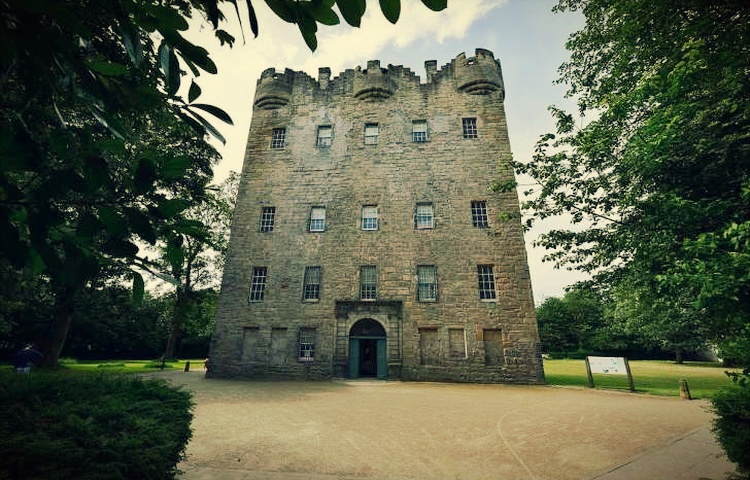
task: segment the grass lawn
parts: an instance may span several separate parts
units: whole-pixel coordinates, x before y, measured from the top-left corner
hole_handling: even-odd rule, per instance
[[[731,384],[731,380],[726,376],[725,371],[737,371],[714,363],[702,362],[687,362],[681,365],[668,361],[643,360],[629,362],[636,392],[667,396],[679,396],[679,381],[684,378],[688,384],[692,398],[709,398],[718,388]],[[586,369],[584,360],[559,359],[561,360],[544,360],[544,366],[547,383],[551,385],[557,385],[587,387],[587,380]],[[594,374],[595,388],[628,390],[628,384],[626,375],[614,375]]]
[[[91,372],[102,371],[126,373],[138,373],[160,371],[160,363],[156,360],[106,360],[80,361],[72,361],[65,359],[61,359],[61,369],[68,370],[75,372]],[[190,362],[190,370],[204,370],[204,359],[193,359],[189,360],[167,361],[164,366],[164,370],[183,370],[185,366],[186,362]]]

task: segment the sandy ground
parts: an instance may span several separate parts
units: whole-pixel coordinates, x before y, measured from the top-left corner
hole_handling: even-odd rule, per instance
[[[706,429],[711,420],[706,403],[620,392],[534,386],[484,385],[366,381],[288,382],[205,380],[202,372],[164,372],[164,376],[194,392],[196,403],[193,424],[194,435],[187,449],[188,459],[180,464],[183,480],[226,479],[488,479],[560,479],[625,478],[612,476],[612,470],[632,462],[636,471],[627,478],[640,478],[635,459],[701,432],[714,451],[718,451]],[[650,455],[651,469],[661,461],[659,456]]]

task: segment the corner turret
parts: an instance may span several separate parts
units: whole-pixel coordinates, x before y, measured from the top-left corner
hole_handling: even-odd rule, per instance
[[[291,87],[289,75],[276,73],[275,68],[269,68],[263,72],[257,84],[254,104],[256,108],[264,110],[272,110],[285,106],[289,103],[291,96]]]
[[[504,98],[504,87],[501,70],[499,62],[495,60],[493,53],[488,50],[478,48],[475,52],[475,56],[467,58],[463,52],[455,59],[454,76],[457,87],[460,92],[476,95],[487,95],[497,91],[501,91],[501,98]]]

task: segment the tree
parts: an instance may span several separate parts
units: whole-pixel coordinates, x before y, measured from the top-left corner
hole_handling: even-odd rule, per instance
[[[581,11],[587,23],[567,41],[572,58],[562,66],[560,82],[569,84],[569,95],[578,100],[579,114],[586,122],[578,126],[573,115],[553,107],[558,132],[541,137],[532,161],[517,165],[518,172],[528,174],[539,184],[522,206],[539,219],[569,214],[573,225],[545,233],[536,243],[553,251],[546,259],[592,273],[602,289],[616,289],[616,296],[633,317],[654,327],[654,335],[677,346],[688,331],[697,327],[701,340],[739,333],[750,315],[750,75],[750,3],[737,0],[671,0],[662,2],[611,0],[561,0],[555,9]]]
[[[188,28],[186,19],[198,14],[209,22],[222,43],[232,44],[235,38],[220,27],[224,17],[219,5],[229,4],[242,19],[237,0],[177,0],[166,3],[157,0],[100,2],[92,0],[40,1],[11,0],[0,3],[0,146],[0,240],[3,246],[1,255],[11,268],[31,271],[48,281],[55,300],[53,334],[46,340],[44,365],[56,364],[71,325],[76,296],[109,265],[131,269],[135,298],[143,297],[144,283],[138,268],[150,268],[139,254],[138,239],[153,245],[161,238],[169,242],[186,234],[199,235],[200,226],[180,216],[200,195],[201,181],[195,182],[189,199],[167,194],[174,183],[211,175],[210,166],[178,151],[185,143],[162,149],[142,140],[146,133],[168,136],[181,128],[172,120],[179,119],[197,132],[196,148],[208,133],[223,141],[221,134],[203,115],[231,123],[229,116],[217,107],[196,102],[202,92],[195,79],[203,72],[217,73],[206,50],[187,41],[180,33]],[[338,24],[333,0],[298,2],[291,0],[266,0],[275,13],[287,21],[298,24],[305,41],[314,49],[317,24]],[[365,0],[339,0],[337,7],[347,23],[357,26],[365,10]],[[381,9],[392,22],[399,18],[399,0],[382,0]],[[246,0],[246,17],[253,33],[257,35],[258,25],[251,1]],[[192,74],[186,100],[179,93],[185,68]],[[446,0],[422,0],[430,9],[444,9]]]
[[[592,353],[600,349],[598,342],[598,337],[605,326],[604,321],[604,304],[597,292],[584,285],[577,285],[567,291],[562,299],[553,297],[546,299],[537,309],[536,313],[540,331],[540,338],[547,352],[559,352],[570,353],[575,352]]]
[[[201,288],[218,288],[229,241],[231,221],[239,184],[239,175],[235,172],[231,172],[228,178],[218,186],[207,188],[208,193],[201,202],[185,211],[186,218],[206,227],[199,235],[193,235],[189,232],[177,233],[170,237],[162,249],[162,267],[174,279],[176,288],[171,321],[171,330],[165,351],[165,356],[170,359],[175,355],[185,326],[192,312],[200,309],[197,304],[205,299],[205,294],[196,291]]]

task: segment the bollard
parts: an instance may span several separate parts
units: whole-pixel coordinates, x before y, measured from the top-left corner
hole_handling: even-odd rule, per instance
[[[190,370],[190,361],[186,361],[184,368],[184,372],[189,372]]]
[[[679,383],[679,386],[680,398],[686,400],[692,400],[692,399],[687,381],[688,380],[682,379],[681,379]]]

